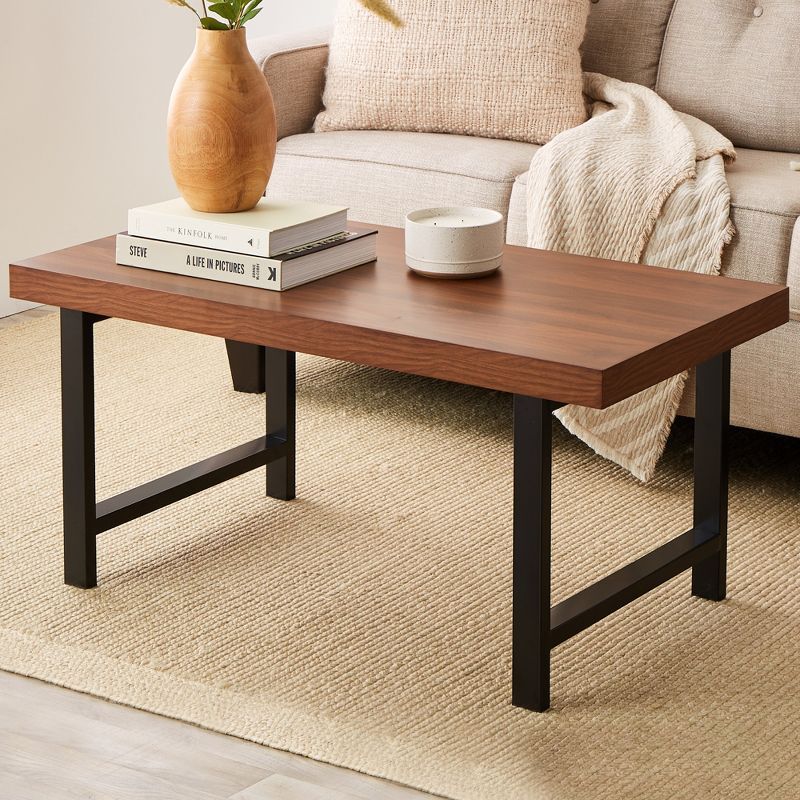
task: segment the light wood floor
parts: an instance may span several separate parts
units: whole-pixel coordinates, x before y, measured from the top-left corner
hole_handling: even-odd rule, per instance
[[[0,671],[0,800],[240,800],[423,800],[432,796],[396,784],[212,732],[188,724],[132,709],[45,683]]]
[[[132,709],[45,683],[0,671],[0,800],[200,800],[423,800],[434,797],[396,784],[212,732],[188,724]],[[0,331],[26,320],[53,312],[52,308],[43,307],[0,319]]]

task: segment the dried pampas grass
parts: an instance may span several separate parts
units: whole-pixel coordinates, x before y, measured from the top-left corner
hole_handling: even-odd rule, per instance
[[[363,7],[382,19],[397,27],[402,27],[404,23],[402,19],[398,16],[389,4],[383,0],[357,0]]]

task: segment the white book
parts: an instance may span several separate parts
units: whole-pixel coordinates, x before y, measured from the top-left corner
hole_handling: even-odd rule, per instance
[[[253,210],[228,214],[199,212],[192,210],[182,198],[177,199],[132,209],[128,212],[128,231],[131,235],[264,257],[270,257],[310,242],[320,240],[346,230],[347,207],[301,202],[279,202],[262,199]]]
[[[267,289],[281,291],[375,260],[377,231],[346,232],[299,247],[273,258],[253,256],[144,238],[121,233],[116,236],[116,260],[118,264]]]

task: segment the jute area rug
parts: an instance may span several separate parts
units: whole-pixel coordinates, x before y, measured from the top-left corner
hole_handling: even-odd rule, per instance
[[[628,798],[794,798],[798,796],[800,633],[800,449],[794,441],[736,432],[733,443],[729,601],[717,605],[691,598],[686,574],[555,651],[552,711],[542,716],[510,707],[511,493],[510,405],[508,396],[305,357],[299,360],[298,500],[289,504],[265,498],[263,469],[100,537],[100,587],[88,593],[61,585],[58,336],[55,314],[0,333],[0,667],[234,735],[398,781],[453,798],[593,800]],[[111,320],[97,327],[99,495],[104,497],[263,433],[263,398],[231,392],[222,341]],[[645,488],[558,430],[556,437],[554,519],[555,601],[690,526],[691,423],[680,423],[655,481]]]

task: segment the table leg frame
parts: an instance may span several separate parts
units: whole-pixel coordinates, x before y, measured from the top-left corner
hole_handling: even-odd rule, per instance
[[[552,414],[559,404],[516,394],[514,400],[513,625],[512,704],[529,710],[544,711],[550,707],[550,657],[553,648],[691,567],[693,595],[717,601],[725,598],[726,580],[730,382],[730,355],[729,351],[697,367],[693,528],[551,608],[551,536]],[[266,435],[97,503],[96,494],[93,327],[105,317],[68,309],[61,309],[62,428],[64,543],[64,581],[70,585],[87,589],[97,585],[96,537],[101,533],[266,464],[268,496],[286,501],[295,498],[296,416],[296,353],[266,347],[264,372],[268,385]]]
[[[235,391],[242,393],[252,393],[259,394],[265,392],[265,347],[228,339],[225,341],[232,383]]]
[[[256,468],[267,466],[268,496],[289,501],[295,497],[295,353],[267,348],[265,355],[265,372],[270,388],[266,398],[267,416],[265,435],[100,502],[96,501],[93,328],[103,317],[69,309],[61,309],[62,428],[64,573],[65,583],[82,589],[97,586],[96,536],[104,532]]]
[[[550,605],[552,419],[552,413],[560,404],[524,396],[514,395],[514,516],[512,704],[529,710],[544,711],[550,707],[550,653],[553,648],[691,567],[693,595],[716,601],[725,599],[726,581],[728,485],[728,438],[730,407],[730,352],[726,352],[698,366],[695,432],[693,528],[554,606]]]

